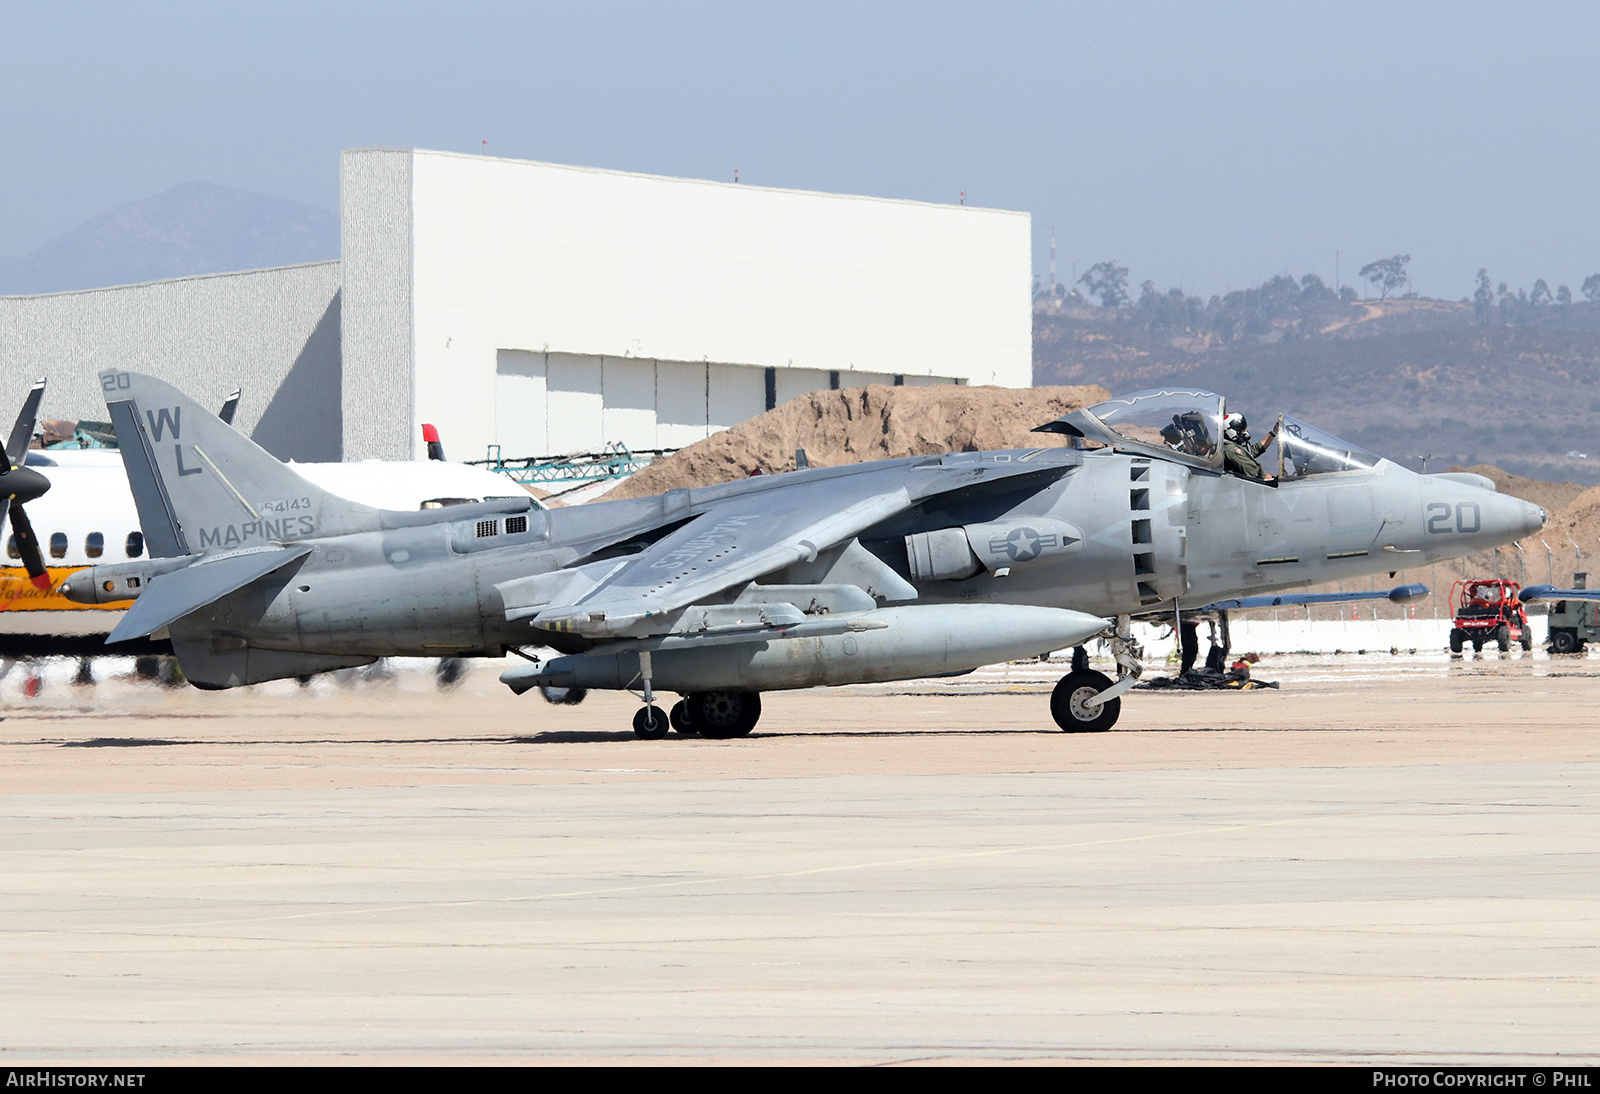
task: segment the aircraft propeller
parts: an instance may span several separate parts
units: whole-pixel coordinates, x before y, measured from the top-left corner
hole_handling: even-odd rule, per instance
[[[39,589],[49,589],[51,582],[36,535],[24,509],[24,504],[41,496],[50,489],[51,483],[43,474],[25,466],[27,452],[33,433],[46,381],[41,377],[32,387],[17,418],[5,447],[5,459],[0,461],[0,528],[8,514],[15,542],[32,584]]]

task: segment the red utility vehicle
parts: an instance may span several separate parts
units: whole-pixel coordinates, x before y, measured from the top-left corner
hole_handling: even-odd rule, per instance
[[[1470,642],[1475,651],[1481,651],[1486,642],[1495,641],[1501,651],[1508,650],[1512,641],[1518,641],[1525,650],[1531,650],[1533,642],[1532,634],[1520,596],[1521,586],[1517,582],[1499,579],[1468,579],[1456,581],[1451,592],[1454,607],[1453,626],[1449,639],[1450,651],[1460,653],[1465,642]]]

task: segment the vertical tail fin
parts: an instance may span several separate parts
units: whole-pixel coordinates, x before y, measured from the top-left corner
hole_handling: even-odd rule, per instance
[[[270,454],[171,385],[147,375],[109,369],[99,377],[151,556],[164,557],[373,530],[379,526],[378,511],[333,495],[306,481]]]

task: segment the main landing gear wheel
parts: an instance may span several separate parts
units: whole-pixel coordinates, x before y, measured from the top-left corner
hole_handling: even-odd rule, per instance
[[[759,692],[708,691],[690,694],[685,700],[687,720],[704,737],[712,739],[728,739],[747,736],[753,729],[760,717],[761,703]]]
[[[686,700],[680,700],[670,708],[669,718],[672,728],[680,734],[688,736],[698,734],[698,730],[689,722],[688,707]]]
[[[1065,675],[1055,687],[1051,700],[1051,714],[1058,725],[1064,732],[1098,732],[1109,730],[1118,719],[1120,712],[1120,698],[1114,698],[1098,707],[1085,706],[1085,701],[1112,686],[1112,681],[1103,674],[1090,670],[1082,670]]]
[[[636,712],[633,721],[634,732],[639,737],[645,739],[660,739],[667,735],[669,728],[668,716],[655,705],[645,705]]]

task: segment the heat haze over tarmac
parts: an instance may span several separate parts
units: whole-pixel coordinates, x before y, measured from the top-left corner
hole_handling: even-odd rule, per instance
[[[1592,1059],[1600,978],[1600,824],[1600,660],[1533,653],[1452,660],[1442,654],[1267,658],[1255,670],[1283,690],[1240,694],[1130,694],[1114,732],[1072,737],[1054,730],[1044,704],[1060,666],[1016,665],[954,680],[771,695],[756,734],[742,741],[636,740],[627,725],[635,700],[599,694],[570,709],[504,693],[487,664],[442,695],[420,671],[343,688],[325,680],[220,694],[138,687],[114,678],[88,690],[53,681],[31,701],[7,678],[0,734],[0,966],[6,970],[0,1025],[15,1063],[207,1060],[905,1062],[988,1060],[1522,1061]]]

